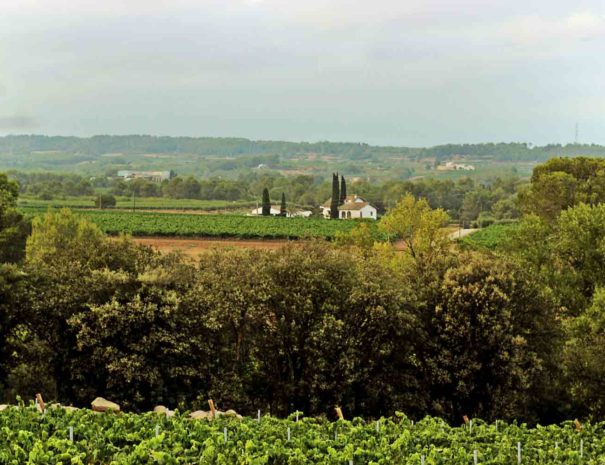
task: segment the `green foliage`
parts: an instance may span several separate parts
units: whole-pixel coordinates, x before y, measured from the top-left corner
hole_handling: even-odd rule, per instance
[[[108,193],[123,198],[118,200],[118,207],[132,207],[135,199],[137,207],[144,208],[229,208],[244,204],[252,206],[265,187],[271,196],[277,199],[283,192],[291,203],[308,207],[324,204],[331,196],[331,185],[320,176],[300,175],[284,175],[279,172],[254,171],[240,176],[235,180],[222,177],[199,178],[178,176],[160,183],[144,179],[131,179],[127,181],[113,178],[116,172],[108,173],[112,176],[97,176],[90,178],[74,175],[11,172],[10,176],[19,181],[24,198],[21,204],[84,207],[90,207],[89,199],[96,200],[90,191],[92,185],[99,193]],[[489,213],[493,208],[495,219],[516,218],[520,215],[515,193],[522,181],[515,177],[502,179],[497,177],[490,178],[486,184],[480,184],[466,177],[456,181],[425,178],[413,181],[389,180],[383,183],[369,182],[356,178],[352,185],[354,192],[370,202],[382,213],[408,192],[418,198],[426,198],[432,208],[443,208],[453,218],[462,218],[465,224],[476,219],[480,213]],[[339,203],[344,202],[347,186],[344,176],[340,176]],[[89,190],[77,190],[72,186],[87,185]],[[82,199],[73,198],[78,192]]]
[[[93,186],[90,180],[76,174],[63,174],[44,172],[25,173],[21,172],[11,172],[10,177],[15,179],[19,184],[21,195],[26,195],[35,197],[41,199],[51,199],[62,196],[85,196],[94,194]]]
[[[376,236],[371,227],[367,222],[358,224],[354,229],[347,232],[337,232],[335,239],[335,243],[341,247],[354,247],[364,251],[370,251],[373,247],[376,241]]]
[[[31,265],[38,267],[72,264],[76,262],[93,263],[98,259],[98,249],[104,240],[102,232],[97,226],[74,214],[67,208],[56,212],[50,211],[43,216],[34,218],[32,222],[32,232],[27,241],[26,250],[27,262]]]
[[[181,407],[200,406],[208,397],[247,413],[261,408],[283,417],[297,409],[312,415],[333,414],[333,405],[342,405],[346,415],[388,416],[399,410],[419,419],[429,412],[457,422],[462,414],[546,422],[558,421],[574,413],[600,415],[601,290],[605,285],[605,206],[580,204],[564,211],[555,222],[531,214],[502,235],[510,236],[495,252],[462,253],[445,235],[446,213],[409,194],[379,222],[331,221],[318,220],[91,211],[76,215],[66,209],[35,218],[24,265],[0,266],[0,381],[4,398],[41,391],[49,397],[82,405],[102,394],[132,409],[147,409],[158,402]],[[177,255],[160,255],[127,239],[107,238],[100,230],[126,231],[142,218],[148,223],[136,230],[192,235],[206,228],[215,234],[298,235],[305,226],[317,236],[336,237],[339,248],[325,241],[299,241],[278,251],[222,250],[205,253],[198,264]],[[374,242],[378,225],[383,234],[403,239],[403,250]],[[409,456],[387,456],[385,464]],[[86,217],[100,223],[102,229],[86,221]]]
[[[512,418],[520,411],[535,411],[532,395],[544,400],[544,390],[555,386],[546,386],[546,380],[555,370],[558,352],[557,341],[561,341],[561,331],[556,319],[557,308],[549,292],[542,287],[540,282],[515,264],[480,255],[460,256],[459,265],[448,270],[439,290],[428,333],[435,350],[433,354],[429,350],[427,366],[434,380],[431,399],[437,407],[437,413],[453,418],[459,418],[470,410],[475,415],[494,419],[499,417]]]
[[[94,223],[104,232],[115,235],[125,233],[144,236],[193,236],[259,238],[289,238],[293,239],[315,237],[332,238],[340,231],[349,231],[357,225],[359,221],[330,222],[323,219],[267,217],[249,217],[241,215],[202,215],[190,214],[114,211],[83,210],[76,212],[78,216]],[[376,224],[371,228],[376,231]]]
[[[184,415],[166,418],[153,414],[96,414],[87,409],[69,412],[61,408],[49,408],[43,417],[31,405],[20,409],[11,408],[0,413],[0,462],[5,463],[26,463],[34,465],[70,463],[95,465],[116,464],[183,464],[197,463],[211,465],[339,465],[348,463],[371,464],[415,465],[422,462],[433,465],[460,464],[472,463],[475,450],[480,464],[508,465],[517,462],[517,443],[521,444],[522,463],[533,465],[553,465],[563,463],[577,463],[598,464],[605,453],[602,423],[586,423],[578,433],[571,422],[545,427],[531,428],[525,425],[510,424],[500,421],[490,424],[474,418],[472,426],[452,427],[439,419],[428,417],[414,423],[402,414],[392,418],[382,418],[377,422],[365,422],[359,418],[333,423],[325,420],[302,417],[298,422],[293,418],[280,420],[264,415],[259,422],[250,418],[239,420],[220,418],[213,421],[191,421]],[[69,427],[73,427],[73,442],[69,438]]]
[[[265,216],[270,216],[271,212],[271,202],[268,189],[264,187],[262,195],[262,215]]]
[[[347,196],[346,186],[346,182],[344,176],[341,176],[340,190],[339,195],[340,196],[339,205],[343,205],[345,201]]]
[[[333,177],[332,182],[332,192],[330,204],[330,219],[339,219],[339,212],[338,208],[340,204],[340,195],[339,178],[337,173],[333,173],[332,176]]]
[[[284,217],[287,215],[287,211],[286,198],[285,193],[282,192],[280,210],[280,216]]]
[[[448,223],[449,217],[442,209],[432,210],[425,199],[416,200],[412,195],[408,194],[400,200],[396,207],[390,210],[380,221],[380,228],[388,234],[401,239],[405,244],[407,253],[416,258],[424,257],[430,261],[430,257],[442,254],[449,242],[446,231],[442,228]]]
[[[536,214],[550,221],[555,221],[560,212],[572,206],[580,203],[597,204],[605,201],[605,160],[582,157],[576,158],[555,158],[535,168],[532,177],[530,188],[522,193],[521,204],[526,212]]]
[[[461,239],[460,243],[469,248],[482,250],[480,249],[496,250],[502,248],[510,237],[517,227],[517,223],[507,223],[505,224],[494,224],[479,230]]]
[[[133,197],[123,197],[116,197],[116,204],[115,208],[131,210],[135,206],[137,210],[180,210],[184,212],[194,210],[214,211],[219,210],[239,210],[251,208],[257,203],[249,201],[197,200],[199,199],[174,199],[159,197],[136,197],[133,203]],[[20,197],[18,204],[18,209],[24,213],[34,213],[40,211],[41,209],[45,210],[50,207],[58,209],[65,207],[75,209],[88,209],[97,202],[98,196],[87,196],[85,197],[68,197],[50,200],[46,200],[34,199],[30,197]]]
[[[555,290],[562,306],[573,315],[577,315],[587,307],[596,288],[605,285],[605,203],[594,206],[580,204],[562,212],[556,221],[552,222],[534,215],[526,216],[514,230],[506,250],[514,255],[543,279],[545,284]]]
[[[25,246],[25,239],[29,231],[29,224],[16,209],[19,187],[15,181],[9,180],[5,174],[0,173],[0,263],[11,262],[17,262],[22,259]]]
[[[116,205],[116,200],[114,196],[109,194],[101,194],[96,198],[95,202],[95,206],[98,208],[104,208],[115,207]]]
[[[592,303],[588,309],[579,316],[567,321],[567,328],[569,336],[565,346],[565,363],[566,375],[571,388],[571,392],[574,399],[580,407],[582,414],[597,417],[605,416],[605,401],[601,393],[605,388],[605,366],[603,362],[603,354],[605,350],[605,289],[599,288],[594,294]]]

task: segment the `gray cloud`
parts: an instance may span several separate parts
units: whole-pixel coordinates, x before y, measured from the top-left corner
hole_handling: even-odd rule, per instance
[[[405,0],[165,0],[93,0],[17,0],[4,5],[0,20],[0,108],[3,114],[35,114],[40,132],[65,134],[132,133],[238,136],[257,138],[360,140],[375,143],[419,145],[464,141],[523,140],[534,142],[564,142],[573,138],[573,126],[578,120],[586,141],[605,142],[604,90],[598,80],[605,70],[605,59],[601,51],[605,38],[605,6],[599,0],[579,0],[572,5],[561,0]],[[19,128],[12,124],[0,124],[0,132],[32,130],[34,120]]]
[[[4,116],[0,115],[0,131],[30,131],[38,129],[39,125],[35,118],[30,117],[22,115]]]

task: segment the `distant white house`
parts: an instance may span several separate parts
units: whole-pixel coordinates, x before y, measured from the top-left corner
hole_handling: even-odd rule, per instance
[[[281,211],[279,206],[271,206],[270,213],[270,215],[279,215]],[[257,207],[251,211],[250,216],[262,215],[262,207]],[[287,212],[286,216],[290,216]]]
[[[303,217],[307,218],[312,215],[312,211],[308,210],[298,210],[300,211],[288,212],[286,213],[286,217]],[[252,210],[248,216],[262,216],[262,207],[259,207]],[[281,211],[279,206],[271,206],[270,215],[275,216],[280,215],[280,211]]]
[[[448,161],[443,165],[438,165],[436,169],[442,171],[457,170],[474,171],[475,169],[474,165],[466,164],[456,163],[452,161]]]
[[[124,180],[141,179],[145,179],[157,182],[161,182],[165,180],[171,180],[171,171],[141,171],[125,170],[121,170],[117,172],[117,176],[123,178]]]
[[[345,198],[345,202],[338,207],[339,213],[339,218],[344,219],[362,219],[364,218],[377,220],[377,212],[376,208],[357,195],[350,195]],[[320,207],[322,214],[325,218],[331,218],[331,200],[328,200],[325,204]]]
[[[313,212],[309,210],[301,210],[293,212],[289,215],[292,217],[302,217],[307,218],[311,217],[311,216]]]

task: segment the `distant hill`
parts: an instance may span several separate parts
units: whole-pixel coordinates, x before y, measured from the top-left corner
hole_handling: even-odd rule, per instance
[[[450,144],[426,148],[408,147],[374,146],[362,143],[258,141],[241,138],[183,137],[161,137],[145,135],[112,136],[100,135],[86,138],[36,135],[12,135],[0,138],[0,170],[70,172],[94,176],[99,175],[112,176],[119,170],[171,170],[183,175],[232,178],[251,175],[257,176],[267,173],[287,175],[308,175],[323,178],[333,171],[367,180],[412,179],[423,177],[450,177],[471,176],[477,179],[487,179],[494,176],[511,175],[528,176],[535,164],[557,156],[605,156],[605,145],[558,145],[534,146],[524,143]],[[478,169],[473,173],[437,173],[435,167],[444,161],[467,159]]]
[[[540,161],[555,156],[571,156],[582,155],[605,156],[605,146],[590,144],[580,144],[533,146],[523,143],[449,144],[425,148],[374,146],[363,143],[329,142],[315,142],[255,141],[243,138],[179,137],[140,135],[113,136],[109,135],[98,135],[87,138],[56,136],[30,135],[0,136],[0,153],[23,153],[57,151],[74,154],[99,155],[112,153],[133,154],[158,153],[175,154],[192,154],[206,156],[273,155],[288,157],[310,153],[338,155],[353,159],[381,155],[407,155],[414,158],[449,158],[453,156],[468,156],[480,159]]]

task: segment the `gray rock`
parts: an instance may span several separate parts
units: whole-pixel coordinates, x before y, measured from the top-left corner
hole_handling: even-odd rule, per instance
[[[191,413],[190,416],[191,419],[199,420],[204,419],[208,420],[212,420],[212,413],[208,411],[206,411],[199,410]]]
[[[101,397],[97,397],[91,404],[92,406],[92,410],[98,412],[105,412],[110,411],[119,412],[121,407],[117,404]]]

